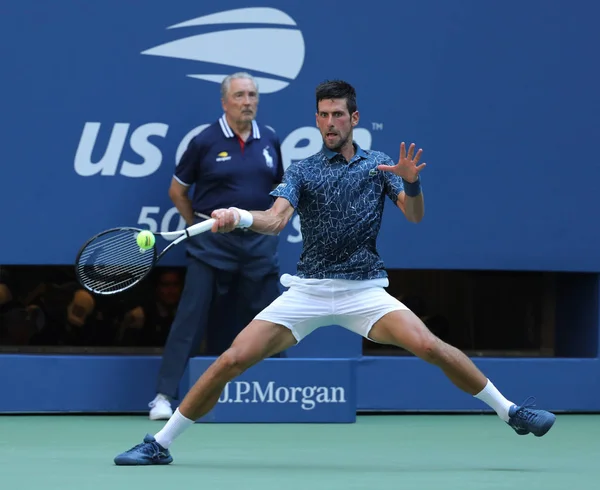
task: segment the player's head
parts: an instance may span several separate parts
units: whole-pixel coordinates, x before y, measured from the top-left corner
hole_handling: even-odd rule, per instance
[[[316,121],[326,147],[333,151],[339,151],[345,146],[352,143],[353,128],[358,124],[359,114],[357,110],[356,95],[354,87],[345,81],[335,80],[323,82],[316,87],[316,102],[317,108]]]
[[[221,82],[221,99],[223,109],[229,121],[236,123],[247,123],[252,121],[256,116],[259,98],[258,86],[254,78],[250,74],[243,72],[239,72],[228,76]]]

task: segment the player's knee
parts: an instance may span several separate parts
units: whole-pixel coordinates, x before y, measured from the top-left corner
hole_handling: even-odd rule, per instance
[[[238,376],[251,366],[253,362],[250,355],[242,349],[235,347],[231,347],[221,355],[222,368],[227,371],[231,378]]]
[[[423,335],[419,340],[414,352],[415,355],[428,362],[436,365],[442,357],[443,345],[434,335]]]
[[[404,324],[406,335],[407,346],[414,355],[430,363],[437,364],[440,359],[443,355],[443,344],[423,323],[417,316],[411,316],[406,320]]]

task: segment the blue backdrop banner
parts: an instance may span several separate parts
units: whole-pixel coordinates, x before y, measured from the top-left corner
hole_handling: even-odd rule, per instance
[[[173,171],[188,141],[221,115],[218,81],[234,71],[246,70],[258,77],[261,94],[258,119],[274,128],[281,138],[286,166],[319,150],[322,141],[315,125],[314,87],[324,79],[345,78],[356,86],[361,119],[355,137],[363,147],[383,150],[396,160],[401,140],[423,147],[426,218],[415,227],[389,205],[378,245],[388,268],[473,268],[600,271],[600,231],[594,224],[600,199],[596,189],[600,168],[596,162],[597,114],[600,108],[600,65],[594,62],[600,37],[597,25],[600,3],[559,0],[491,2],[431,0],[402,2],[348,0],[344,6],[312,0],[251,2],[247,0],[161,2],[150,0],[141,3],[107,0],[102,2],[5,0],[0,18],[0,40],[4,46],[1,127],[3,139],[0,173],[3,240],[0,250],[0,264],[71,264],[80,245],[95,232],[123,224],[165,231],[184,225],[167,194]],[[281,236],[283,273],[294,269],[302,243],[297,216]],[[183,248],[168,256],[165,263],[182,264]]]

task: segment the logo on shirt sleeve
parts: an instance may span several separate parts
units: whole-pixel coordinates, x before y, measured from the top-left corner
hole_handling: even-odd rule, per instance
[[[265,159],[266,164],[269,168],[273,168],[274,166],[273,158],[272,157],[269,153],[268,149],[269,147],[268,146],[263,149],[263,155]]]
[[[221,162],[230,160],[232,157],[227,154],[229,153],[225,151],[218,153],[216,160],[217,162]]]

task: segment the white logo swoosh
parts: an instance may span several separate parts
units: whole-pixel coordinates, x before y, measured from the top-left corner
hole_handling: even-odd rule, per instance
[[[177,39],[142,51],[142,55],[165,57],[229,66],[259,73],[254,74],[261,93],[272,93],[281,90],[297,77],[303,66],[305,55],[305,46],[302,32],[298,29],[286,27],[260,27],[236,28],[230,27]],[[168,27],[168,29],[223,24],[266,24],[284,26],[296,26],[295,21],[287,14],[277,9],[257,7],[238,9],[220,12],[191,19]],[[216,83],[220,83],[228,75],[219,73],[201,73],[188,73],[188,77]],[[284,79],[270,78],[268,75]]]
[[[245,23],[269,24],[286,25],[297,25],[291,17],[279,10],[271,8],[241,8],[217,13],[199,17],[168,27],[168,29],[205,25]]]
[[[301,32],[296,30],[269,28],[250,28],[212,32],[183,38],[160,45],[142,52],[142,54],[222,64],[255,70],[292,79],[298,75],[304,60],[305,47]]]

